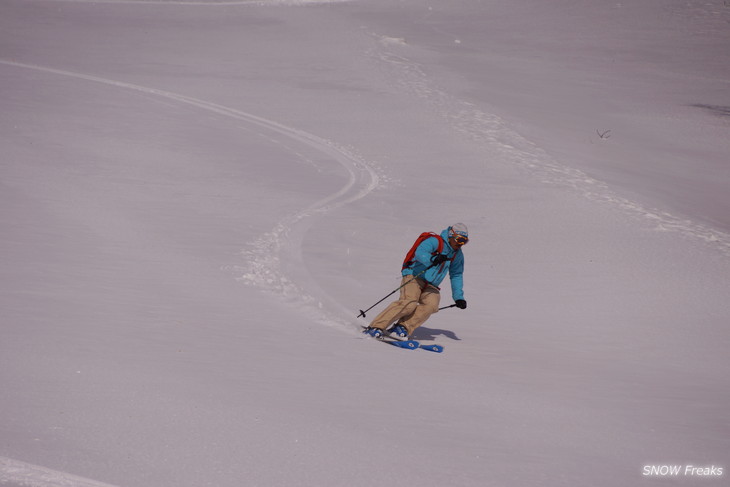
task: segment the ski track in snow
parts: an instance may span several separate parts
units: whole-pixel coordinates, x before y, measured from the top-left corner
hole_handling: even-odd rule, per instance
[[[106,78],[54,68],[0,59],[0,64],[38,71],[103,84],[122,89],[135,91],[164,98],[244,122],[260,130],[259,134],[281,144],[284,148],[293,152],[298,157],[307,158],[291,146],[295,144],[318,151],[345,168],[349,176],[345,185],[336,192],[285,218],[272,229],[247,245],[242,252],[245,263],[241,266],[230,266],[222,269],[235,274],[237,280],[257,287],[297,307],[312,319],[328,326],[346,327],[348,322],[343,317],[349,314],[345,307],[328,298],[328,294],[316,285],[306,269],[301,253],[303,240],[309,225],[309,220],[364,197],[380,185],[380,178],[376,171],[360,157],[350,150],[324,138],[243,111],[176,93]],[[328,299],[328,312],[322,304],[322,299]]]
[[[592,177],[580,170],[561,164],[540,148],[510,128],[506,122],[497,115],[486,113],[471,103],[458,99],[435,86],[419,63],[408,58],[402,51],[409,47],[405,39],[371,33],[376,41],[369,54],[380,66],[385,68],[397,87],[404,92],[420,98],[456,130],[475,142],[486,145],[496,150],[503,160],[524,169],[530,174],[544,183],[567,187],[590,199],[619,209],[629,216],[651,226],[656,231],[673,232],[703,243],[730,258],[730,234],[659,209],[649,208],[616,194],[607,184]]]
[[[115,487],[111,485],[80,477],[63,472],[53,470],[4,457],[0,457],[0,485],[10,485],[14,487]]]

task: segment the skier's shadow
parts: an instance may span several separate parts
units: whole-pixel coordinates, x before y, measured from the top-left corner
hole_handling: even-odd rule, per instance
[[[440,329],[435,329],[422,326],[413,331],[412,338],[418,340],[434,340],[438,336],[444,336],[453,340],[461,340],[453,331]]]

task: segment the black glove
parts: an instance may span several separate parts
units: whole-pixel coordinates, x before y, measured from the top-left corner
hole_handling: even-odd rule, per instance
[[[432,258],[432,262],[434,266],[439,265],[448,260],[447,256],[443,254],[437,254]]]
[[[456,307],[460,308],[461,309],[466,309],[467,307],[467,303],[465,300],[461,299],[460,300],[456,300],[455,303]]]

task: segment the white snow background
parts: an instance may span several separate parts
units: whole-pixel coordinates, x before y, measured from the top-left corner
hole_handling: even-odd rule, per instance
[[[0,9],[0,484],[11,486],[230,487],[239,486],[554,486],[727,485],[730,452],[730,6],[721,0],[586,0],[124,1],[2,0]],[[420,231],[439,231],[458,220],[470,226],[465,275],[466,310],[444,309],[416,332],[417,340],[445,345],[444,354],[397,349],[362,337],[357,314],[398,286],[401,259]],[[722,466],[723,477],[645,477],[644,465]],[[447,280],[441,304],[452,303]]]

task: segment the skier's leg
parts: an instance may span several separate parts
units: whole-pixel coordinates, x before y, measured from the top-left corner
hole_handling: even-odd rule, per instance
[[[400,290],[400,296],[398,300],[393,302],[380,313],[370,324],[371,328],[387,329],[392,323],[404,317],[411,315],[417,307],[421,293],[421,287],[417,280],[410,275],[403,277],[402,283],[406,283]]]
[[[408,331],[409,336],[430,317],[430,316],[438,311],[440,300],[440,294],[438,289],[432,286],[428,286],[420,295],[419,304],[411,315],[406,319],[399,321]]]

